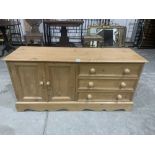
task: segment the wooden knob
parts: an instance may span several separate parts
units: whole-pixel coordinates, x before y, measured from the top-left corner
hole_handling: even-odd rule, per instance
[[[94,86],[94,82],[90,81],[88,84],[89,87],[93,87]]]
[[[92,99],[92,95],[90,94],[88,94],[87,97],[87,99]]]
[[[47,80],[46,85],[49,86],[50,84],[49,80],[48,82]]]
[[[41,80],[39,84],[42,86],[44,84],[43,80],[42,82]]]
[[[121,100],[122,99],[122,95],[118,94],[117,97],[118,100]]]
[[[96,68],[91,68],[90,71],[91,74],[94,74],[96,72],[95,69]]]
[[[129,74],[130,73],[130,69],[126,68],[125,70],[124,68],[124,73],[127,74]]]
[[[121,88],[125,88],[126,87],[126,83],[125,82],[121,82],[121,85],[120,83]]]

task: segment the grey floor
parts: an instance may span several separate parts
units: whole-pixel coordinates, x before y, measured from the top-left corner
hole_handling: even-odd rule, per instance
[[[0,59],[0,134],[33,134],[37,135],[48,134],[155,134],[155,49],[145,50],[143,49],[139,50],[135,49],[138,53],[148,59],[150,62],[147,64],[145,66],[134,97],[134,106],[133,111],[129,112],[120,111],[110,112],[102,111],[104,112],[94,112],[90,111],[74,112],[63,111],[51,112],[36,112],[32,111],[22,112],[17,112],[15,108],[15,101],[16,101],[7,68],[5,63]]]

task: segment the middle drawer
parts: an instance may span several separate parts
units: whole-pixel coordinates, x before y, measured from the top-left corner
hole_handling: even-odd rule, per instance
[[[137,79],[78,79],[78,91],[83,90],[122,90],[120,89],[125,90],[134,90],[136,86],[137,82]]]

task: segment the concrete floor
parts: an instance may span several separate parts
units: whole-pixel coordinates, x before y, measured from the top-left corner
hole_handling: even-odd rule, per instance
[[[65,111],[49,112],[36,112],[32,111],[22,112],[17,112],[15,108],[15,101],[16,101],[7,68],[5,63],[0,59],[0,134],[33,134],[37,135],[48,134],[155,134],[155,49],[144,50],[144,49],[139,50],[135,49],[138,53],[148,59],[150,62],[147,64],[145,66],[134,97],[134,106],[133,111],[129,112],[120,111],[110,112],[102,111],[104,112],[94,112],[90,111],[74,112]]]

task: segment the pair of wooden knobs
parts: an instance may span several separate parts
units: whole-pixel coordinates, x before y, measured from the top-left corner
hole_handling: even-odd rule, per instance
[[[43,86],[44,84],[44,82],[42,81],[40,81],[40,85]],[[50,84],[49,80],[48,82],[47,80],[46,85],[49,86]]]
[[[118,100],[121,100],[123,98],[121,94],[118,94],[117,97]],[[88,94],[87,97],[87,99],[90,99],[88,100],[92,99],[92,95],[90,94]]]
[[[90,81],[89,83],[88,81],[88,86],[90,87],[94,87],[94,82]],[[122,87],[120,88],[125,88],[126,87],[126,83],[125,82],[121,82],[120,86]]]
[[[130,69],[129,68],[125,68],[124,71],[125,74],[130,74]],[[91,74],[97,73],[96,72],[95,68],[91,68],[90,71]]]

